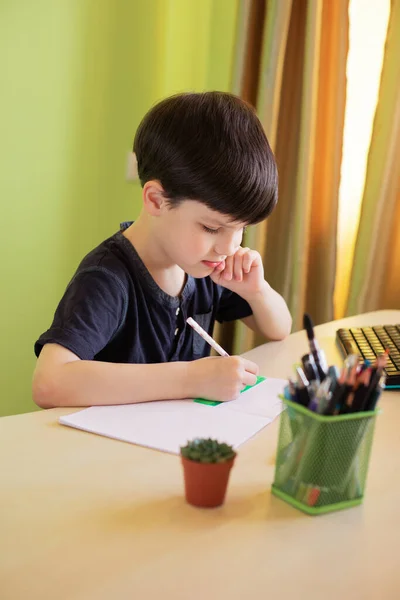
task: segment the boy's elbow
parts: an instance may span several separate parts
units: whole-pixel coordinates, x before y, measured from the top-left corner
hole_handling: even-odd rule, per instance
[[[288,318],[286,325],[283,330],[282,340],[286,338],[291,334],[292,326],[292,318],[290,314],[289,313]]]
[[[268,341],[281,341],[285,340],[288,336],[290,332],[286,333],[282,332],[277,332],[273,334],[268,336]]]
[[[292,327],[292,318],[289,314],[287,320],[278,330],[274,332],[273,336],[269,336],[270,341],[282,341],[288,337],[290,335]]]
[[[33,379],[32,388],[32,397],[35,404],[39,407],[43,409],[54,408],[58,406],[58,404],[56,401],[56,391],[54,383],[48,378],[35,374]]]

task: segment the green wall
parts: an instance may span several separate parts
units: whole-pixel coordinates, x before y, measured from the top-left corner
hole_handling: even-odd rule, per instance
[[[138,122],[148,108],[161,97],[182,90],[229,89],[237,0],[76,0],[16,0],[0,2],[0,71],[2,75],[0,95],[0,200],[1,204],[0,259],[1,300],[0,321],[1,338],[0,349],[1,381],[0,416],[36,410],[31,398],[31,379],[35,362],[33,344],[38,335],[49,326],[57,303],[78,262],[87,251],[116,230],[120,221],[136,217],[140,208],[140,185],[125,182],[126,160]]]

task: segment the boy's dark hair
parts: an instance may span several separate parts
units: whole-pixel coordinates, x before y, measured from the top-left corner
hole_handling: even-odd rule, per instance
[[[262,126],[252,107],[236,96],[221,92],[183,93],[168,98],[155,105],[145,116],[140,124],[135,137],[133,150],[136,154],[140,181],[142,185],[151,180],[159,180],[172,207],[184,200],[190,199],[200,201],[210,208],[231,217],[233,221],[254,224],[263,220],[271,213],[277,202],[278,194],[278,178],[275,160]]]

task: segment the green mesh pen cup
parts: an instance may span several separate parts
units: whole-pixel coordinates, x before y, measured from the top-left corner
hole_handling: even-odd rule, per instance
[[[312,412],[300,405],[283,398],[286,409],[281,415],[274,483],[272,487],[272,493],[306,513],[314,515],[351,507],[362,503],[363,499],[376,417],[379,411],[363,412],[334,416],[325,416]]]

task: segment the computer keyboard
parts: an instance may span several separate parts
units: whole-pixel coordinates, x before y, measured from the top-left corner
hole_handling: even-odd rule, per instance
[[[389,358],[387,366],[385,370],[386,378],[386,388],[400,388],[400,325],[386,325],[382,326],[351,328],[342,328],[337,330],[337,340],[340,347],[345,356],[352,354],[360,354],[362,363],[366,359],[372,362],[375,357],[383,353],[385,349],[389,349]]]

